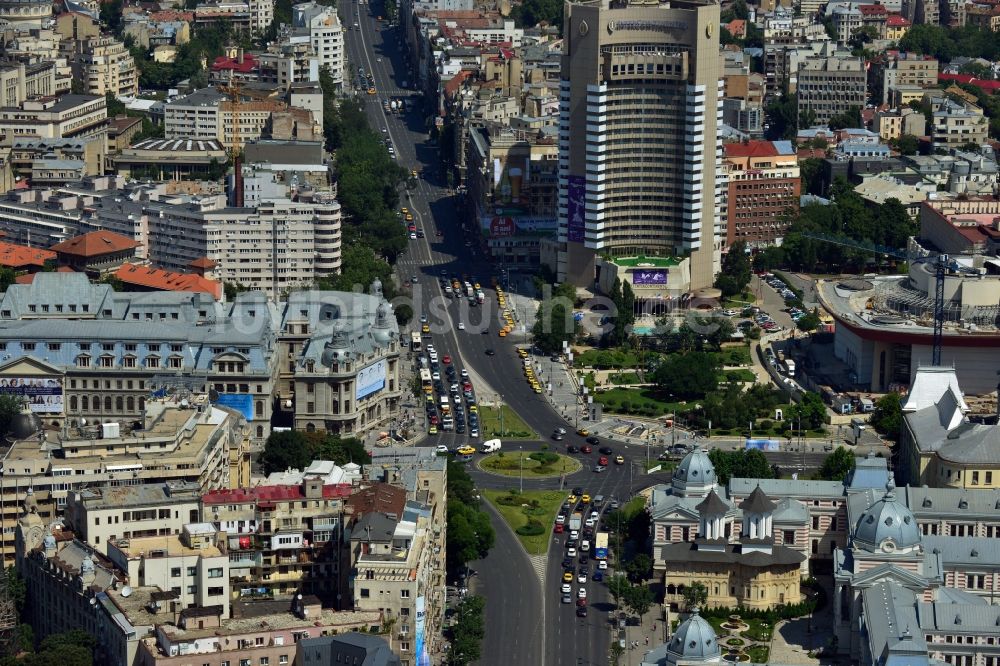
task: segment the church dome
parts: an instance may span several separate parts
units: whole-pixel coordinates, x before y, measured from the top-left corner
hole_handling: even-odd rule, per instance
[[[854,541],[860,546],[868,550],[880,549],[887,552],[911,549],[921,543],[921,535],[916,521],[911,511],[895,497],[894,486],[891,481],[886,487],[885,496],[862,513],[855,527]]]
[[[675,470],[672,477],[675,482],[680,482],[690,485],[703,485],[714,486],[717,482],[715,470],[707,451],[699,447],[685,456]]]
[[[384,301],[377,307],[375,320],[372,332],[373,338],[379,343],[384,345],[388,343],[393,336],[389,319],[390,313],[390,306]]]
[[[720,652],[716,634],[710,623],[698,615],[698,609],[694,608],[691,616],[679,625],[676,631],[669,641],[667,648],[675,663],[678,659],[689,660],[718,660]]]

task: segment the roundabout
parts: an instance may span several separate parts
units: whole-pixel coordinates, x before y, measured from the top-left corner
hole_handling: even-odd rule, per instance
[[[582,470],[582,463],[566,455],[545,450],[535,451],[519,451],[509,452],[499,452],[487,455],[477,460],[476,467],[481,471],[493,475],[513,478],[534,479],[541,479],[557,477],[563,477],[574,474]]]

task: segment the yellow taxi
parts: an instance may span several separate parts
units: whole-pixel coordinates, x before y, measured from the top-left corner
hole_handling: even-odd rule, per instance
[[[541,386],[534,386],[533,389],[536,394],[542,394],[543,390]]]
[[[432,392],[428,392],[425,394],[426,400],[429,403],[434,403],[435,401],[434,396]]]
[[[623,456],[622,455],[618,455],[615,459],[616,464],[621,465],[623,465],[625,461]]]
[[[577,502],[578,498],[574,495],[571,494],[567,499],[567,504],[568,502],[571,506]]]
[[[430,333],[430,329],[428,324],[424,324],[421,329],[423,334],[428,334]]]
[[[518,348],[517,352],[520,357],[522,358],[526,358],[528,357],[528,353],[526,349],[522,348]]]
[[[457,449],[457,452],[462,455],[470,455],[474,454],[476,450],[472,447],[467,445],[461,447]]]
[[[507,335],[507,330],[505,329],[500,329],[499,333],[498,334],[500,338],[505,338]]]
[[[476,290],[480,290],[480,283],[476,282],[474,283],[474,287]]]
[[[428,434],[433,435],[434,435],[438,434],[438,430],[436,425],[431,425],[428,431]]]
[[[425,386],[424,389],[425,394],[429,395],[433,393],[433,388],[430,386]],[[433,398],[431,398],[431,401],[433,401]]]
[[[583,494],[580,499],[580,501],[584,504],[589,504],[591,500],[589,494]]]
[[[470,405],[468,409],[470,413],[477,413],[478,411],[478,406],[476,405]]]
[[[589,430],[588,430],[584,428],[580,428],[576,430],[577,434],[581,436],[586,437],[590,435]]]
[[[376,93],[376,89],[373,87],[369,87],[367,91],[367,94],[371,95],[375,95]]]
[[[404,216],[409,214],[409,211],[407,207],[402,207],[401,210],[401,212]]]
[[[566,571],[563,575],[563,581],[566,582],[572,582],[574,577],[572,572]]]
[[[411,170],[411,175],[413,178],[417,178],[418,174],[417,170],[413,169],[415,170]]]
[[[414,218],[413,219],[413,215],[409,213],[408,213],[406,214],[405,215],[405,220],[408,222],[412,222]]]

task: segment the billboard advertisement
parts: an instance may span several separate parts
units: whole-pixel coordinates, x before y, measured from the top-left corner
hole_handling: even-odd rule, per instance
[[[62,380],[54,378],[20,377],[0,378],[0,394],[16,395],[22,397],[32,413],[42,414],[61,414],[63,410],[63,393]]]
[[[760,439],[746,439],[745,449],[759,449],[757,450],[772,452],[780,450],[780,440]]]
[[[584,177],[580,176],[568,176],[567,199],[567,240],[571,242],[582,243],[585,237],[585,218],[586,184]]]
[[[356,379],[356,383],[355,400],[359,400],[383,389],[386,385],[387,371],[387,362],[383,360],[376,362],[361,369],[358,373]]]
[[[494,214],[482,215],[480,222],[483,233],[489,238],[507,238],[519,235],[553,235],[557,229],[558,223],[555,218],[547,217],[537,217],[520,215],[513,211],[503,209]]]
[[[427,643],[425,639],[426,627],[426,609],[424,596],[419,596],[416,600],[415,610],[416,614],[415,639],[415,651],[418,666],[430,666],[431,663]]]
[[[667,285],[667,279],[668,271],[664,269],[654,269],[652,270],[643,269],[631,271],[632,284],[637,285]]]
[[[216,404],[220,406],[229,408],[239,412],[248,420],[252,420],[254,415],[253,412],[253,404],[252,395],[248,394],[219,394]]]

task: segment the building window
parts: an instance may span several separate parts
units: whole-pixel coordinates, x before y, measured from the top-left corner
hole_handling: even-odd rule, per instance
[[[208,587],[208,596],[221,596],[225,593],[223,587],[219,586]]]
[[[175,369],[182,368],[182,358],[177,356],[172,356],[169,360],[169,367]]]
[[[174,567],[172,568],[171,569],[171,577],[180,577],[181,575],[181,568],[179,567]]]
[[[208,578],[221,578],[223,575],[223,568],[209,568],[208,571]]]
[[[155,356],[148,356],[145,361],[147,368],[155,369],[160,367],[160,359]]]
[[[410,591],[406,589],[404,589],[400,591],[400,598],[406,599],[410,598]]]
[[[100,356],[100,367],[105,368],[114,368],[114,358],[111,356]]]
[[[361,598],[369,598],[370,596],[370,590],[367,588],[361,588],[360,590],[360,594]]]

